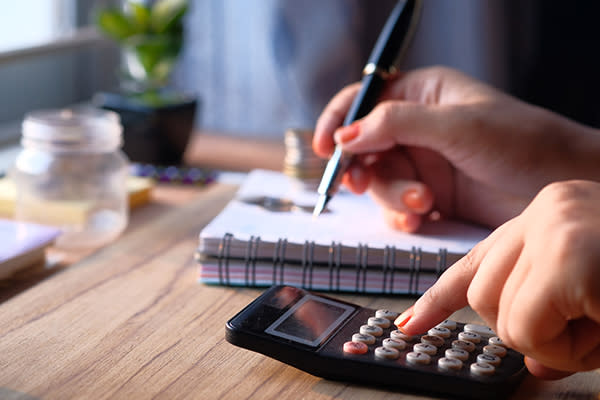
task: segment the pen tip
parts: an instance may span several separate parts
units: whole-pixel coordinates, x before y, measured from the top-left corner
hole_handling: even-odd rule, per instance
[[[317,218],[323,211],[329,199],[327,195],[320,195],[313,211],[313,220]]]

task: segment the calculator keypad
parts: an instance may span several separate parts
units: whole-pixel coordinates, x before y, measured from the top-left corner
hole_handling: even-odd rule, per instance
[[[381,344],[385,347],[393,348],[399,350],[404,350],[407,346],[406,342],[400,339],[384,338]]]
[[[399,314],[388,310],[377,310],[374,316],[368,318],[365,325],[360,326],[359,332],[352,335],[351,341],[344,344],[344,353],[363,354],[372,353],[378,360],[404,360],[409,364],[417,366],[430,364],[442,371],[454,372],[459,371],[467,371],[473,376],[491,376],[496,373],[508,351],[502,340],[498,338],[492,330],[486,326],[474,324],[461,324],[451,320],[444,321],[424,334],[417,336],[409,336],[396,329],[390,322]],[[356,347],[350,343],[357,343]]]
[[[393,330],[395,331],[390,332],[390,338],[394,339],[395,340],[402,340],[406,342],[412,342],[416,340],[417,338],[418,337],[414,336],[407,335],[402,332],[398,330]]]
[[[370,345],[374,344],[376,342],[376,338],[373,336],[369,334],[355,333],[352,337],[352,341],[355,342],[361,342]]]
[[[411,364],[428,364],[431,362],[431,358],[428,354],[421,352],[417,352],[413,351],[406,354],[406,361]]]
[[[388,319],[380,317],[369,317],[368,320],[367,324],[371,326],[377,326],[382,328],[383,329],[389,328],[391,325],[391,321]]]
[[[360,328],[359,333],[371,335],[377,337],[382,336],[383,332],[383,328],[379,327],[380,326],[368,325],[362,325]]]
[[[447,370],[459,370],[463,367],[463,363],[462,360],[461,360],[454,358],[443,357],[438,360],[438,365],[440,369]]]

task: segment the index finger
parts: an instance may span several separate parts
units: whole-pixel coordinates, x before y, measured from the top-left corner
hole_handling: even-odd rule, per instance
[[[313,149],[317,155],[324,157],[330,156],[335,147],[333,136],[336,129],[341,126],[355,97],[360,89],[362,83],[358,82],[348,86],[343,89],[331,99],[318,118],[314,133],[313,144]]]
[[[421,334],[446,319],[454,312],[468,305],[467,295],[469,287],[485,255],[494,244],[499,236],[502,227],[500,227],[473,248],[463,257],[444,272],[434,285],[427,290],[417,301],[414,305],[401,314],[395,321],[395,325],[406,334],[411,335]]]

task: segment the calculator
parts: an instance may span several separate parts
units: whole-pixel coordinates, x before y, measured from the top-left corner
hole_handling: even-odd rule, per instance
[[[523,355],[508,347],[486,326],[446,320],[421,335],[407,336],[393,326],[393,322],[399,313],[388,310],[375,310],[291,286],[273,286],[228,321],[226,325],[226,340],[235,345],[263,354],[316,376],[328,379],[390,388],[403,391],[433,394],[451,398],[492,399],[506,398],[517,386],[526,373]]]

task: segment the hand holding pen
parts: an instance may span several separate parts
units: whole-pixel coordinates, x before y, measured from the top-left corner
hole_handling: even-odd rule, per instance
[[[383,89],[386,80],[396,72],[396,64],[409,42],[416,25],[420,8],[420,0],[400,0],[394,8],[380,34],[363,72],[363,78],[360,89],[345,116],[344,125],[346,126],[368,114],[376,104]],[[352,158],[350,154],[344,152],[338,146],[333,153],[327,165],[318,189],[319,199],[314,209],[313,216],[319,216],[337,190],[343,174],[351,163]]]
[[[393,226],[400,230],[415,231],[434,209],[444,218],[463,220],[495,228],[521,212],[539,191],[550,182],[575,178],[600,180],[600,173],[597,161],[600,148],[597,131],[545,110],[520,101],[454,70],[440,67],[433,67],[404,73],[388,84],[372,112],[350,125],[341,127],[343,119],[360,89],[360,83],[349,86],[336,95],[325,108],[316,125],[313,147],[316,153],[324,157],[330,155],[336,146],[354,155],[354,161],[344,175],[344,184],[357,194],[366,191],[382,206],[385,218]]]

